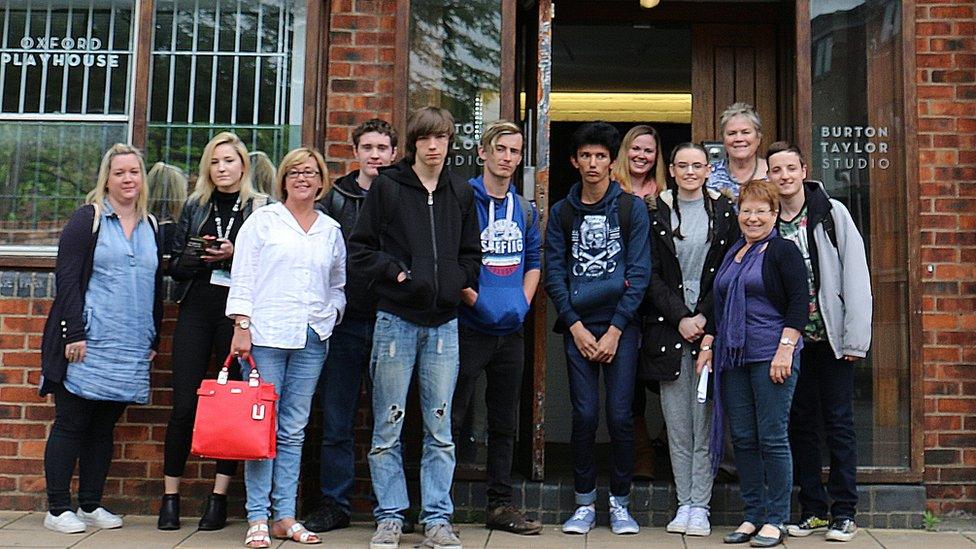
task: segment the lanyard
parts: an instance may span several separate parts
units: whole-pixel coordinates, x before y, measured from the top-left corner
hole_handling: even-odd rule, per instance
[[[212,202],[217,235],[218,239],[228,239],[234,223],[236,219],[236,215],[240,208],[240,197],[237,198],[231,212],[231,217],[228,223],[226,233],[223,232],[222,227],[222,221],[215,201]]]

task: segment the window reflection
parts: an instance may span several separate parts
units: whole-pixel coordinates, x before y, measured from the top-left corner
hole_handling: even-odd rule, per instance
[[[900,19],[900,3],[894,0],[858,0],[842,3],[811,2],[811,43],[813,150],[809,176],[823,181],[830,195],[846,204],[864,237],[869,257],[874,297],[874,327],[872,349],[867,360],[858,362],[855,385],[855,425],[858,433],[860,466],[909,466],[910,449],[910,366],[908,332],[908,263],[906,175],[902,112],[903,104]]]

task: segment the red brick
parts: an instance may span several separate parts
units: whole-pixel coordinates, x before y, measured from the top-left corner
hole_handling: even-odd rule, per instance
[[[973,7],[969,5],[963,5],[961,6],[933,7],[929,10],[928,17],[934,20],[949,19],[972,19],[974,16]]]
[[[0,387],[0,401],[5,402],[30,403],[36,403],[45,402],[44,398],[39,396],[37,387],[21,386],[19,387]]]
[[[4,298],[0,298],[0,314],[27,314],[29,311],[29,300],[24,299]]]

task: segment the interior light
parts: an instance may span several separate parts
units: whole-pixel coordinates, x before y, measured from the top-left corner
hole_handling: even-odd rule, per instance
[[[656,7],[660,2],[660,0],[640,0],[640,4],[642,8],[648,9]]]

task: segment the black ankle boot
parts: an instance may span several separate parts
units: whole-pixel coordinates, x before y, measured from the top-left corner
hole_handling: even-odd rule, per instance
[[[208,499],[207,504],[202,517],[199,523],[199,530],[208,531],[220,530],[226,525],[227,511],[227,495],[212,493]]]
[[[157,525],[158,530],[178,530],[180,527],[180,494],[164,494],[162,498]]]

